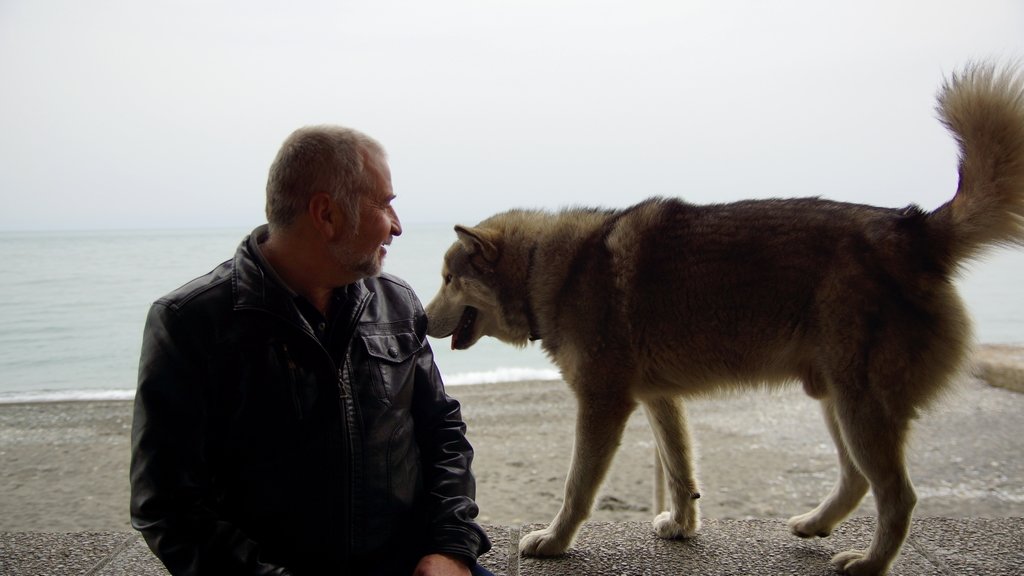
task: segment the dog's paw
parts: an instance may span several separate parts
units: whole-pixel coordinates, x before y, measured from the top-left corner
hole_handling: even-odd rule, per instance
[[[795,516],[789,519],[788,524],[790,531],[795,535],[801,538],[823,537],[828,537],[831,533],[833,527],[822,523],[815,512],[810,512],[802,515]]]
[[[851,576],[883,576],[888,572],[888,566],[884,563],[867,561],[865,552],[861,550],[850,550],[838,554],[833,557],[831,561],[833,565],[839,573]]]
[[[666,539],[682,539],[694,537],[700,528],[700,522],[696,514],[692,514],[688,515],[684,522],[680,523],[673,518],[673,513],[667,511],[661,513],[652,520],[652,525],[655,533],[659,538]]]
[[[519,549],[522,554],[526,556],[557,556],[563,554],[569,547],[570,541],[559,538],[554,533],[554,531],[549,527],[528,534],[521,539],[519,545]]]

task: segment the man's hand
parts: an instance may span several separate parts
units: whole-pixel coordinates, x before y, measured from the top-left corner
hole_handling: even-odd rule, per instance
[[[442,554],[432,554],[424,557],[420,560],[412,576],[470,576],[470,569],[463,561],[453,556]]]

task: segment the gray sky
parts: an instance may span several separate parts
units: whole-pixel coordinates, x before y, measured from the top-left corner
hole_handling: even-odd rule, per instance
[[[820,195],[840,200],[900,206],[913,202],[934,209],[955,190],[955,147],[934,116],[934,94],[945,76],[972,59],[1024,58],[1024,3],[1019,0],[736,0],[646,1],[480,0],[325,2],[110,0],[0,0],[0,230],[250,226],[262,223],[266,170],[283,137],[301,124],[334,123],[356,127],[380,139],[390,153],[399,213],[405,222],[474,222],[510,207],[625,206],[652,195],[677,195],[697,203],[753,197]]]

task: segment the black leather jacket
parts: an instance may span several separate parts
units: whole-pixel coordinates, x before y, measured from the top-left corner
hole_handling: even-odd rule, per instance
[[[425,336],[426,317],[410,286],[388,274],[339,289],[331,338],[323,345],[297,308],[292,294],[265,271],[255,240],[265,229],[258,229],[241,244],[234,258],[154,303],[145,326],[132,432],[131,522],[173,574],[337,574],[406,572],[425,553],[442,552],[473,560],[491,546],[476,522],[475,483],[470,470],[472,456],[458,402],[446,395]]]

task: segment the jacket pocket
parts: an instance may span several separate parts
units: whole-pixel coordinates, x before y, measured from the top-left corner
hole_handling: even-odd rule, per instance
[[[402,390],[407,385],[411,385],[415,372],[415,363],[416,355],[423,347],[422,341],[412,332],[391,334],[365,334],[360,337],[365,345],[369,357],[370,373],[375,396],[384,403],[389,404]]]

